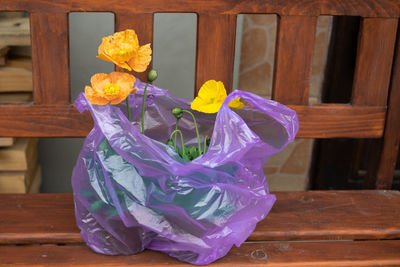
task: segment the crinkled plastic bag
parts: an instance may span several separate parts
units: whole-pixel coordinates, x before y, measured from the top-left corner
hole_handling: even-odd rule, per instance
[[[80,228],[82,237],[89,247],[99,253],[114,255],[121,254],[125,255],[138,253],[145,249],[158,250],[178,259],[194,264],[208,264],[227,254],[233,245],[240,246],[252,232],[259,221],[264,219],[276,200],[275,195],[269,193],[262,166],[273,155],[279,152],[294,139],[299,127],[296,112],[285,106],[250,93],[237,90],[229,95],[217,114],[194,113],[197,119],[201,136],[211,136],[211,141],[207,152],[190,162],[184,161],[166,142],[171,132],[175,129],[176,119],[170,111],[176,107],[190,109],[190,103],[183,99],[172,97],[168,91],[150,85],[147,92],[145,119],[145,135],[141,134],[140,126],[144,83],[137,81],[134,87],[139,89],[129,98],[133,123],[127,121],[125,101],[117,106],[108,105],[102,106],[90,104],[82,93],[75,102],[79,111],[89,110],[94,120],[94,128],[87,136],[73,172],[72,179],[77,224]],[[179,124],[186,144],[197,145],[197,140],[192,118],[185,113]],[[251,107],[240,109],[230,109],[226,104],[238,97],[244,99]]]

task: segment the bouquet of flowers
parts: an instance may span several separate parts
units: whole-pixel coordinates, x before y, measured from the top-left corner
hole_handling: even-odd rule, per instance
[[[222,82],[209,80],[200,89],[198,95],[192,102],[171,96],[169,92],[151,84],[157,77],[157,71],[150,70],[147,81],[143,82],[126,72],[99,73],[92,76],[90,86],[86,86],[85,93],[80,94],[75,103],[79,111],[89,110],[94,120],[94,127],[86,138],[73,172],[72,179],[77,224],[87,245],[99,253],[114,255],[119,254],[125,255],[138,253],[146,249],[161,251],[180,260],[195,264],[207,264],[227,254],[233,245],[240,246],[252,232],[258,222],[266,217],[276,199],[269,191],[263,171],[263,164],[273,155],[279,152],[294,139],[299,127],[296,113],[288,107],[247,92],[236,90],[228,95]],[[98,50],[100,59],[110,61],[127,71],[144,72],[151,61],[151,44],[140,46],[136,33],[132,30],[126,30],[104,38]]]

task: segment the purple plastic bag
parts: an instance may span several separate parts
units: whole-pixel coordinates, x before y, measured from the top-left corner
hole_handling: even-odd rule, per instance
[[[82,92],[75,103],[79,111],[89,110],[94,120],[94,128],[88,135],[73,171],[72,180],[77,224],[87,245],[99,253],[114,255],[121,254],[125,255],[138,253],[146,248],[161,251],[180,260],[195,264],[208,264],[227,254],[233,245],[240,246],[254,230],[256,223],[265,218],[276,200],[275,195],[269,194],[267,183],[263,171],[263,165],[273,155],[279,152],[294,139],[299,127],[297,116],[294,111],[278,103],[247,92],[235,91],[228,96],[217,114],[206,114],[194,111],[201,136],[212,136],[207,153],[189,162],[182,160],[172,147],[165,145],[170,133],[175,129],[176,118],[170,112],[175,107],[191,109],[188,101],[170,96],[168,91],[150,85],[147,91],[145,122],[145,136],[140,131],[142,102],[144,83],[137,81],[134,87],[139,89],[129,99],[134,122],[130,123],[126,116],[126,105],[122,103],[117,106],[108,105],[102,106],[90,104]],[[192,118],[184,115],[179,124],[186,144],[196,145],[197,141]],[[238,97],[245,99],[253,108],[231,109],[226,104]]]

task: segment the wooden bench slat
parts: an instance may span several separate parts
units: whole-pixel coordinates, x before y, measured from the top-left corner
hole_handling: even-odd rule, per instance
[[[374,138],[382,136],[385,119],[386,107],[353,107],[349,105],[333,104],[327,104],[325,105],[310,106],[292,105],[288,106],[296,111],[300,121],[300,128],[297,138],[333,138],[335,137]],[[93,127],[92,119],[89,113],[79,114],[75,107],[71,106],[40,106],[18,105],[0,105],[0,136],[29,137],[75,137],[73,136],[85,137]]]
[[[248,240],[298,240],[361,239],[389,239],[400,238],[400,211],[396,207],[400,207],[400,193],[396,191],[311,191],[309,192],[282,192],[276,193],[278,199],[267,218],[258,224],[255,230]],[[72,194],[50,194],[24,195],[0,195],[0,209],[3,215],[0,219],[0,244],[35,243],[73,243],[82,242],[75,221]]]
[[[357,54],[357,59],[354,77],[352,100],[353,105],[368,106],[382,106],[387,104],[387,99],[392,66],[398,19],[364,18],[362,21]]]
[[[319,191],[297,192],[287,192],[277,193],[277,200],[270,213],[265,220],[259,223],[249,240],[316,240],[320,239],[328,240],[351,239],[392,239],[400,237],[400,211],[396,207],[400,207],[400,192],[396,191]]]
[[[137,34],[139,39],[139,43],[141,46],[146,44],[151,43],[151,48],[153,49],[153,13],[147,14],[143,14],[121,13],[115,13],[115,31],[122,31],[128,29],[134,29]],[[147,81],[147,76],[148,72],[152,69],[152,65],[153,61],[151,61],[146,71],[141,73],[133,72],[132,74],[136,77],[143,81]],[[116,67],[117,71],[123,71],[122,68]]]
[[[333,242],[289,242],[267,243],[245,243],[239,248],[234,247],[226,256],[214,262],[212,266],[241,266],[245,267],[252,266],[316,266],[400,266],[400,240],[387,240],[385,241]],[[125,256],[108,256],[94,253],[88,247],[78,246],[4,246],[0,247],[0,266],[100,266],[145,266],[188,266],[188,264],[179,261],[162,253],[148,250],[135,255]]]
[[[68,35],[68,19],[66,13],[32,13],[30,16],[31,23],[32,55],[33,74],[34,102],[38,104],[56,105],[57,104],[69,104],[70,100],[69,54]]]
[[[290,105],[288,106],[296,111],[299,119],[300,128],[296,138],[336,138],[340,137],[363,138],[382,137],[385,118],[386,108],[382,107],[356,107],[348,105],[334,104],[323,104],[310,107],[308,106],[297,105],[297,106]]]
[[[278,18],[278,28],[274,71],[274,75],[272,95],[273,99],[284,104],[292,104],[307,105],[308,103],[313,51],[314,51],[314,42],[316,27],[317,17],[295,16],[282,16]]]
[[[400,17],[400,7],[397,0],[350,0],[346,1],[324,0],[282,0],[277,3],[276,0],[250,1],[243,0],[229,1],[225,0],[213,1],[203,0],[189,1],[190,5],[185,1],[168,1],[167,5],[164,0],[153,0],[149,1],[135,0],[120,0],[110,5],[108,1],[88,0],[84,1],[78,0],[64,0],[42,1],[38,2],[33,5],[30,0],[0,0],[0,10],[16,11],[14,10],[38,11],[47,10],[68,12],[77,11],[97,11],[101,12],[108,11],[118,12],[129,11],[133,13],[166,12],[193,12],[233,14],[246,13],[271,13],[285,15],[312,15],[317,16],[322,14],[326,15],[378,17]]]
[[[213,14],[198,14],[197,40],[196,73],[195,91],[196,95],[198,91],[203,83],[212,79],[223,82],[228,93],[232,91],[233,79],[233,73],[235,50],[236,17],[237,15]]]
[[[0,196],[0,209],[3,215],[0,218],[0,244],[9,243],[71,243],[82,242],[75,220],[74,209],[72,194],[4,194]]]
[[[376,188],[383,189],[391,188],[393,180],[398,154],[400,142],[400,122],[399,118],[400,110],[400,38],[398,38],[396,46],[396,53],[393,65],[393,69],[391,81],[389,101],[389,109],[388,109],[383,142],[381,153],[379,156],[379,163],[376,172]],[[398,34],[400,37],[400,29],[398,29]]]

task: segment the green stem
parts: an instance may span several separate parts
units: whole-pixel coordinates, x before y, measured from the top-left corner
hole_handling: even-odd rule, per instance
[[[195,127],[198,143],[199,156],[200,155],[202,154],[201,146],[200,137],[197,124],[195,117],[192,112],[191,112],[187,110],[183,109],[182,111],[187,113],[191,115],[193,119]]]
[[[129,100],[129,94],[128,97],[126,98],[126,102],[128,117],[128,119],[131,123],[131,114]]]
[[[204,139],[204,150],[203,150],[205,155],[206,151],[206,148],[207,144],[206,146],[207,141],[206,141],[208,138],[207,134]]]
[[[129,100],[129,94],[126,99],[126,103],[128,116],[128,120],[131,121],[131,114]],[[125,69],[123,69],[124,73],[125,73],[129,72]]]
[[[142,118],[141,122],[142,130],[142,134],[144,134],[144,121],[145,105],[146,101],[147,89],[149,82],[147,82],[145,87],[143,95],[142,110]]]
[[[171,140],[173,135],[174,135],[174,133],[176,138],[176,134],[179,133],[181,138],[182,156],[184,153],[185,155],[185,150],[183,138],[182,132],[178,129],[176,130],[174,130],[171,134],[169,138],[169,140]],[[176,150],[176,142],[175,144],[175,152]]]
[[[177,136],[175,133],[174,141],[175,147],[174,145],[175,152],[177,150],[176,143],[177,139],[176,141],[177,137]],[[176,125],[176,129],[174,130],[178,130],[179,119],[177,119]]]

